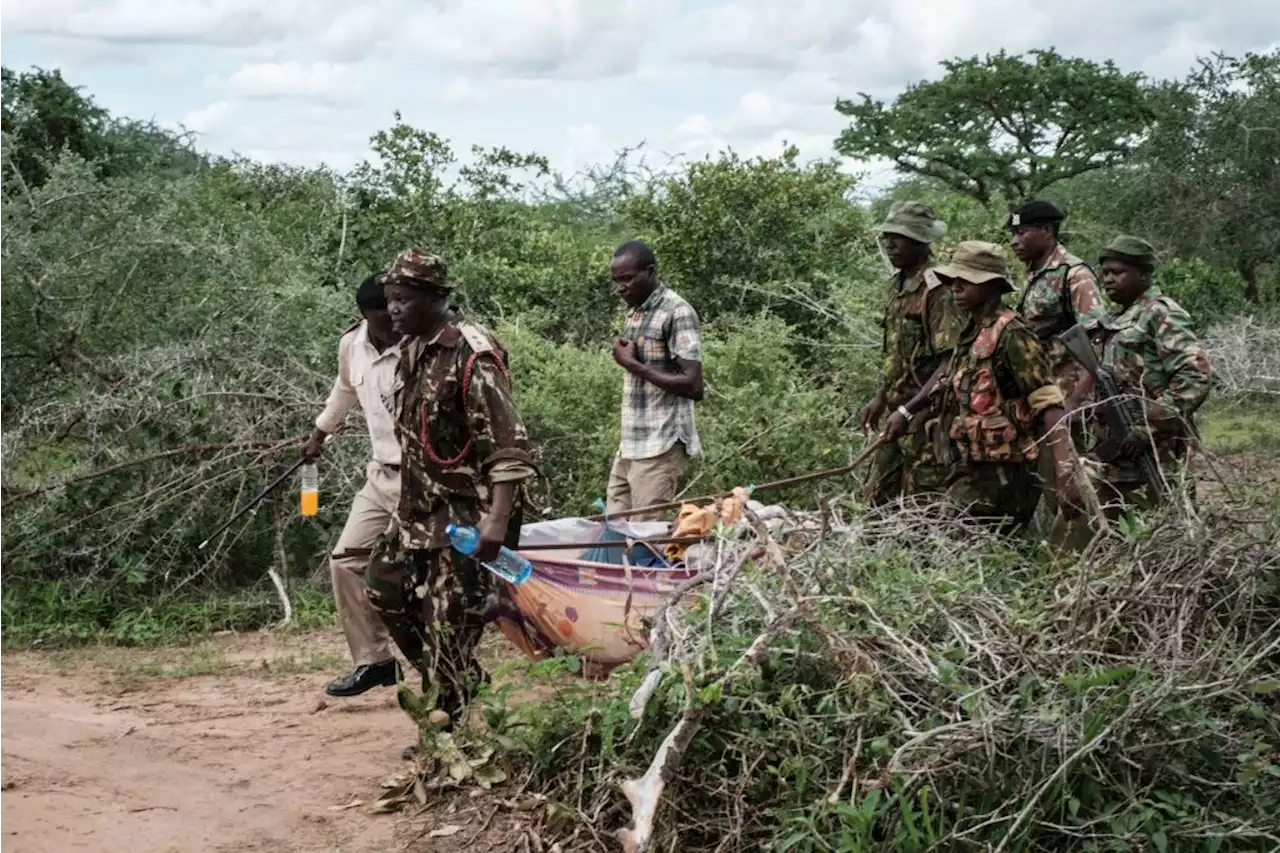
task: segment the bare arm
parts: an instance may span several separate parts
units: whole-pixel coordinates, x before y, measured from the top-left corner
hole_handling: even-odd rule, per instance
[[[940,363],[930,377],[913,397],[902,406],[913,416],[923,409],[939,383],[948,372],[951,360],[949,359]],[[906,431],[908,419],[900,411],[894,411],[891,415],[881,436],[888,440],[894,441],[901,437]]]
[[[695,401],[702,401],[704,394],[704,385],[701,362],[679,358],[673,359],[677,372],[668,372],[638,361],[634,355],[634,345],[623,348],[629,351],[630,357],[619,358],[619,364],[629,372],[641,379],[677,396]],[[619,348],[615,343],[615,359]]]
[[[342,425],[346,415],[358,402],[358,397],[348,378],[351,337],[346,335],[339,343],[338,373],[331,388],[323,410],[316,420],[315,427],[303,446],[301,454],[313,459],[321,454],[325,437],[335,433]]]

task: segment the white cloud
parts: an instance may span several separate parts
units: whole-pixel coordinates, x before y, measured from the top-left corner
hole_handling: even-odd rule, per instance
[[[712,122],[705,114],[697,113],[687,117],[677,126],[676,130],[678,134],[694,137],[704,137],[711,136],[715,130]]]
[[[552,85],[550,81],[539,79],[488,77],[477,79],[464,76],[453,79],[445,85],[425,92],[422,97],[441,104],[463,106],[475,106],[486,105],[512,98],[550,92]]]
[[[396,24],[408,18],[408,0],[364,0],[356,5],[338,0],[199,0],[153,2],[149,0],[6,0],[4,7],[4,32],[81,42],[81,49],[89,53],[100,52],[104,46],[191,45],[238,49],[266,48],[273,53],[291,44],[304,49],[308,57],[350,60],[372,55],[397,31]]]
[[[187,113],[180,123],[187,129],[202,135],[214,133],[221,129],[233,112],[233,106],[228,101],[218,101],[207,106]]]
[[[583,123],[568,126],[565,130],[568,144],[561,158],[562,170],[570,174],[582,171],[596,164],[610,162],[617,152],[604,128],[594,123]]]
[[[284,36],[289,30],[291,14],[300,10],[291,2],[258,3],[253,0],[217,0],[213,2],[150,2],[146,0],[113,0],[107,3],[88,0],[8,0],[4,8],[5,26],[8,32],[60,36],[107,42],[155,43],[160,42],[223,45],[241,45]]]
[[[308,63],[292,62],[245,63],[225,80],[214,76],[209,82],[210,87],[221,90],[234,97],[260,100],[293,99],[338,102],[352,100],[363,93],[365,86],[365,70],[358,65],[323,62]]]
[[[406,55],[419,51],[457,67],[482,69],[512,77],[595,78],[633,72],[637,67],[649,34],[656,26],[667,0],[655,3],[638,0],[445,0],[418,11],[402,30],[398,50]]]
[[[784,4],[766,0],[733,0],[692,13],[676,51],[684,61],[749,72],[775,70],[836,73],[849,92],[891,93],[910,80],[941,75],[940,62],[949,58],[994,52],[1002,48],[1015,52],[1053,45],[1065,54],[1117,59],[1122,66],[1162,76],[1183,74],[1192,55],[1214,49],[1265,48],[1280,36],[1273,0],[1224,0],[1218,4],[1195,0],[1139,0],[1121,5],[1107,0],[1078,0],[1069,4],[1036,5],[1020,0],[882,0],[797,0]]]
[[[406,121],[448,137],[462,157],[473,143],[545,152],[560,169],[610,161],[617,150],[645,141],[646,154],[677,153],[696,158],[731,146],[744,156],[778,154],[785,139],[799,146],[804,157],[833,157],[832,142],[846,123],[833,103],[863,91],[889,99],[912,81],[940,76],[943,58],[1052,45],[1064,54],[1115,59],[1122,68],[1165,77],[1184,74],[1197,54],[1266,49],[1280,41],[1280,19],[1271,0],[1135,0],[1122,6],[1103,0],[1044,5],[1014,0],[713,0],[709,7],[666,0],[494,0],[170,0],[4,0],[4,48],[25,63],[62,67],[104,105],[124,115],[157,116],[202,132],[201,146],[223,153],[236,150],[276,161],[350,163],[366,157],[368,136],[402,110]]]

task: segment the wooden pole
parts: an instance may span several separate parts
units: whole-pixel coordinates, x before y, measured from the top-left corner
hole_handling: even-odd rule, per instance
[[[881,439],[877,438],[869,445],[848,465],[762,484],[752,487],[752,494],[798,485],[812,481],[839,476],[850,472],[864,462],[881,443]],[[636,508],[613,514],[604,513],[585,517],[590,521],[600,521],[615,520],[679,507],[685,504],[709,501],[731,496],[733,491],[719,493]]]
[[[670,537],[646,539],[622,540],[602,542],[550,543],[535,545],[520,546],[514,549],[519,552],[532,551],[567,550],[583,550],[595,548],[619,548],[642,545],[653,546],[673,544],[688,545],[709,541],[710,536],[686,536],[684,537]]]

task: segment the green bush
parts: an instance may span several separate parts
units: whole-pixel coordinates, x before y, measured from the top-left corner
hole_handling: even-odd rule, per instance
[[[1158,851],[1254,851],[1275,845],[1280,793],[1274,650],[1280,641],[1279,530],[1273,522],[1250,530],[1229,516],[1130,518],[1129,533],[1101,540],[1079,564],[1057,562],[1023,543],[1005,541],[928,508],[877,521],[800,518],[779,530],[783,563],[747,566],[716,613],[713,594],[746,542],[727,543],[713,582],[689,592],[678,632],[669,630],[657,688],[638,723],[629,710],[651,662],[642,657],[599,684],[573,684],[532,706],[505,705],[516,679],[487,699],[484,720],[453,737],[470,752],[483,753],[497,735],[508,775],[546,796],[543,837],[585,839],[582,849],[606,850],[633,815],[620,786],[645,774],[669,731],[686,718],[698,727],[680,761],[667,766],[652,848],[691,851],[869,851],[992,850],[1092,853],[1139,849]],[[436,749],[434,730],[425,731],[426,755]],[[539,674],[568,661],[533,664]]]

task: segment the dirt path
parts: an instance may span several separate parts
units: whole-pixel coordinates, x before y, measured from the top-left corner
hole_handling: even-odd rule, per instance
[[[198,647],[157,651],[102,649],[55,653],[6,653],[2,669],[2,842],[6,853],[118,853],[185,853],[197,851],[339,851],[348,852],[402,850],[409,820],[395,815],[371,815],[367,807],[338,808],[355,800],[371,803],[379,797],[381,780],[403,769],[398,753],[415,737],[410,722],[397,707],[392,689],[380,689],[353,699],[326,699],[321,689],[328,678],[344,669],[344,649],[336,632],[279,638],[259,635],[221,638]],[[411,835],[423,831],[419,818]]]

